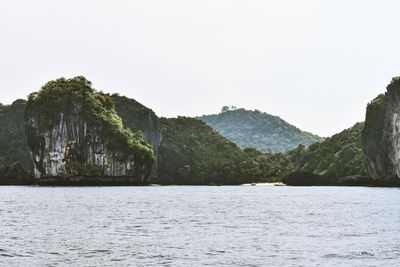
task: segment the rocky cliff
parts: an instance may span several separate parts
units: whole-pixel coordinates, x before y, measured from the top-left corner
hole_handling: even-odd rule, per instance
[[[36,178],[45,183],[110,184],[141,184],[148,181],[155,159],[152,148],[143,137],[141,133],[134,133],[130,130],[125,128],[120,117],[116,113],[112,99],[107,95],[96,91],[91,87],[91,83],[81,76],[66,80],[62,78],[48,83],[38,92],[30,94],[25,113],[25,131],[34,166],[34,173]]]
[[[368,104],[366,114],[365,125],[362,134],[362,147],[366,165],[366,170],[368,175],[383,185],[400,185],[400,96],[400,77],[395,77],[387,87],[387,93],[380,95]]]

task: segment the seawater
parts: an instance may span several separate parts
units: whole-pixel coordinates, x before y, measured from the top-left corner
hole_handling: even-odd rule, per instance
[[[400,266],[400,188],[336,187],[208,186],[118,187],[66,187],[2,186],[0,190],[0,266],[211,266]]]

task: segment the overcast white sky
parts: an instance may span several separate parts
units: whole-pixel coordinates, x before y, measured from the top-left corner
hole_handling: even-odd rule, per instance
[[[363,120],[366,103],[385,90],[392,77],[400,75],[400,1],[378,0],[273,0],[248,0],[154,1],[113,0],[108,1],[90,0],[1,0],[0,5],[0,102],[8,104],[18,98],[25,98],[30,92],[39,90],[43,84],[52,79],[82,75],[93,82],[96,89],[111,93],[116,92],[135,99],[154,110],[158,115],[169,117],[179,115],[191,116],[216,113],[225,105],[256,109],[278,116],[302,129],[324,136],[329,136]]]

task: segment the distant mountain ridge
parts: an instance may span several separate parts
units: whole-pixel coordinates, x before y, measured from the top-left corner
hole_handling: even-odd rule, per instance
[[[196,118],[205,122],[222,135],[228,139],[234,142],[242,148],[251,147],[255,148],[263,152],[273,153],[280,152],[286,152],[297,147],[300,144],[307,146],[317,142],[322,142],[324,138],[302,130],[288,123],[279,117],[275,116],[256,110],[247,110],[243,108],[228,107],[224,106],[219,114],[205,115]]]

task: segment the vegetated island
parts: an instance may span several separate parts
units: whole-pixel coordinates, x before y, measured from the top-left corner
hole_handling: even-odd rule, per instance
[[[302,131],[278,118],[261,112],[225,108],[221,114],[199,117],[205,121],[209,120],[210,125],[196,118],[183,117],[173,118],[159,118],[153,111],[134,100],[117,94],[110,95],[95,90],[86,78],[79,76],[71,79],[61,78],[47,83],[37,92],[31,93],[27,100],[17,100],[10,105],[0,105],[0,184],[7,185],[144,185],[152,183],[186,185],[234,185],[248,183],[283,182],[290,185],[354,185],[399,186],[400,163],[397,145],[400,101],[400,78],[394,78],[387,88],[386,94],[380,95],[367,105],[366,120],[323,140],[319,137]],[[219,133],[217,128],[222,126],[233,134],[228,137],[244,146],[241,140],[260,148],[261,140],[269,140],[261,145],[263,151],[283,151],[275,153],[263,152],[251,147],[241,147]],[[257,138],[247,139],[239,122],[247,116],[251,118],[245,126],[250,135],[256,133]],[[275,133],[282,133],[283,139],[273,141]],[[288,151],[288,147],[296,147]]]
[[[241,108],[237,108],[233,106],[224,106],[219,114],[205,115],[196,118],[205,122],[226,138],[237,144],[242,148],[251,147],[256,149],[264,153],[275,153],[280,152],[285,153],[295,148],[300,144],[308,146],[316,142],[321,142],[325,139],[318,136],[301,130],[285,121],[279,117],[275,116],[256,110],[252,111]]]

